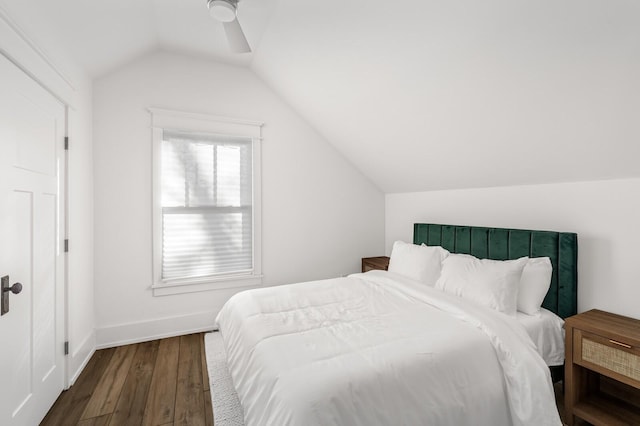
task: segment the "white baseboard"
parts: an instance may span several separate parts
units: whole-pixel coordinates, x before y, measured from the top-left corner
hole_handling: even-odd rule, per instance
[[[78,344],[72,344],[72,350],[68,358],[67,370],[68,374],[68,385],[69,387],[73,385],[95,352],[96,348],[96,334],[93,330],[83,341]]]
[[[96,337],[97,349],[102,349],[170,337],[206,331],[210,331],[214,329],[215,314],[211,311],[179,316],[161,318],[98,328],[96,331]]]

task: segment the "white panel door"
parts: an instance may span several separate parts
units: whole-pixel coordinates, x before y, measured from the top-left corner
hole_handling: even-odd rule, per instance
[[[64,166],[65,109],[63,105],[13,64],[0,54],[0,277],[9,275],[11,284],[20,282],[24,288],[20,294],[9,294],[9,312],[0,317],[0,426],[32,426],[38,424],[64,388],[64,268],[62,248],[64,193],[61,189]]]

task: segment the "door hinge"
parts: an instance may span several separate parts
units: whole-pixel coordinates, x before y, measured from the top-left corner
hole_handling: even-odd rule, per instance
[[[65,137],[64,140],[64,149],[67,150],[69,149],[69,137]]]
[[[64,252],[67,253],[69,252],[69,241],[70,240],[66,239],[64,241]]]
[[[64,355],[68,355],[69,353],[69,341],[65,341],[64,344]]]

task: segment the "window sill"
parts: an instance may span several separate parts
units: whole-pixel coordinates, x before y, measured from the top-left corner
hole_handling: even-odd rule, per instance
[[[154,296],[163,296],[188,293],[217,290],[233,288],[250,287],[260,286],[262,283],[262,275],[241,275],[237,276],[229,276],[217,278],[208,278],[200,280],[171,282],[164,282],[152,285],[151,288]]]

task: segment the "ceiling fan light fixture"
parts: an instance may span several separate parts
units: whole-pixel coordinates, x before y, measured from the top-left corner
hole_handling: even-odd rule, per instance
[[[236,18],[236,3],[232,1],[226,0],[209,0],[208,3],[209,12],[212,17],[221,22],[233,22]]]

